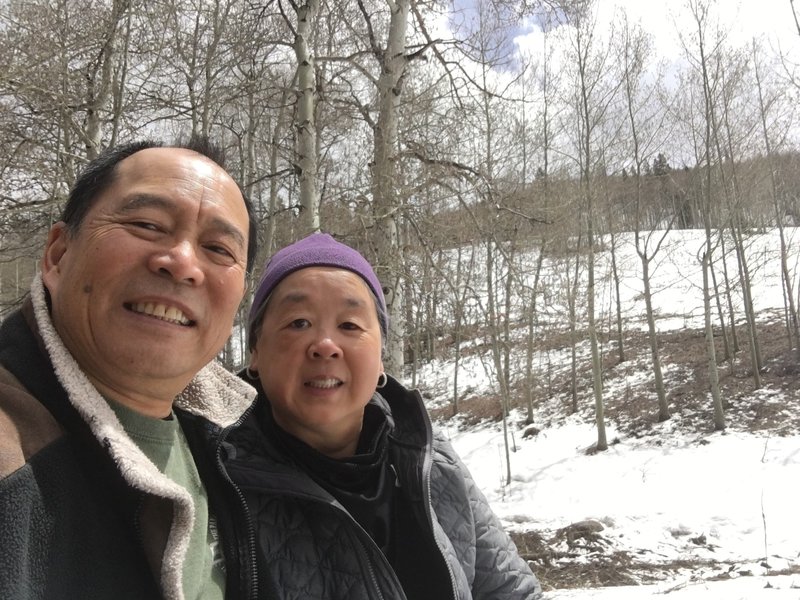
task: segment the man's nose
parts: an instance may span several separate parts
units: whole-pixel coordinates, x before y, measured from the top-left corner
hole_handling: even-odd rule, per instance
[[[151,269],[156,272],[169,275],[178,282],[194,285],[201,285],[204,280],[204,272],[201,266],[195,245],[187,240],[180,240],[154,253],[151,262]]]

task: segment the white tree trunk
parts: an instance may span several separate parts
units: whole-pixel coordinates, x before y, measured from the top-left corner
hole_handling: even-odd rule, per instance
[[[295,124],[296,134],[296,169],[298,174],[300,217],[302,228],[305,234],[320,230],[317,146],[317,129],[315,121],[316,86],[316,73],[314,56],[311,50],[310,38],[319,8],[319,0],[309,0],[306,4],[297,6],[297,27],[294,46],[297,63],[297,111]]]
[[[377,252],[377,274],[384,288],[390,323],[390,332],[384,363],[387,371],[401,375],[404,363],[404,293],[405,279],[400,220],[401,200],[397,193],[396,151],[398,142],[399,107],[403,76],[406,68],[405,43],[409,12],[409,0],[389,0],[391,14],[386,47],[382,55],[382,68],[378,83],[378,93],[379,101],[378,116],[374,129],[374,166],[372,186],[376,226],[374,239]]]

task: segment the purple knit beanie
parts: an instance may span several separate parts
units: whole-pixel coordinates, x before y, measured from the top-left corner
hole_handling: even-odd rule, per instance
[[[276,286],[286,277],[292,273],[304,268],[317,266],[342,268],[358,275],[365,281],[377,300],[378,306],[378,316],[383,337],[386,341],[388,330],[388,316],[382,287],[371,265],[358,251],[336,240],[328,234],[320,233],[312,233],[306,237],[281,249],[272,256],[265,268],[254,296],[249,315],[248,324],[249,343],[252,347],[255,338],[253,328],[262,313],[263,306]]]

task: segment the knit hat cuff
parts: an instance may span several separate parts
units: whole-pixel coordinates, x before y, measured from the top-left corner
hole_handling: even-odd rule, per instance
[[[292,273],[301,269],[315,266],[341,268],[359,275],[367,284],[377,300],[380,325],[385,340],[388,333],[388,318],[385,301],[380,283],[371,265],[358,251],[336,240],[328,234],[314,233],[276,252],[266,265],[253,299],[248,320],[248,332],[251,337],[254,324],[260,316],[264,304],[272,292],[283,279]]]

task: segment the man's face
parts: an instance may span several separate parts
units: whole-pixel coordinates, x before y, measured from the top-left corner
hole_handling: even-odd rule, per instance
[[[84,372],[102,393],[123,399],[132,395],[170,400],[221,350],[231,331],[234,316],[244,293],[249,215],[236,183],[217,164],[190,150],[171,148],[149,148],[138,152],[120,162],[111,186],[97,198],[74,237],[61,222],[52,228],[42,262],[42,277],[52,297],[52,318],[59,335]]]

